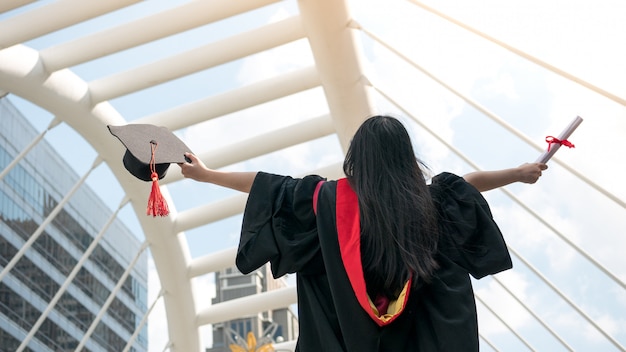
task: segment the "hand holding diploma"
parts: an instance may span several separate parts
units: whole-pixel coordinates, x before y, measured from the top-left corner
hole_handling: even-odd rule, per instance
[[[556,138],[552,136],[547,136],[546,141],[548,145],[547,151],[542,154],[536,161],[538,163],[547,163],[560,147],[564,145],[570,148],[576,147],[572,143],[567,140],[569,137],[580,124],[583,120],[581,117],[577,116],[566,128],[560,135]]]

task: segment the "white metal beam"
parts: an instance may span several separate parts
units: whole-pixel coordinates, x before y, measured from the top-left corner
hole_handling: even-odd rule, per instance
[[[210,324],[226,321],[244,316],[275,309],[287,307],[292,304],[297,303],[297,293],[295,285],[279,289],[218,303],[207,308],[199,312],[196,318],[196,323],[198,327]]]
[[[210,273],[219,271],[223,269],[235,266],[235,262],[237,247],[233,247],[231,248],[200,257],[191,261],[188,268],[189,278],[193,278]]]
[[[0,22],[0,48],[12,46],[64,28],[86,20],[132,4],[140,0],[109,0],[105,1],[95,0],[60,0],[23,13],[7,19]]]
[[[300,39],[304,37],[299,17],[295,16],[285,20],[268,25],[261,28],[243,33],[203,46],[151,63],[90,82],[89,86],[92,99],[95,103],[112,99],[144,89],[212,67],[242,58],[246,56]],[[44,55],[44,63],[48,66]]]
[[[239,194],[225,199],[196,207],[179,213],[176,217],[174,226],[179,232],[195,228],[239,214],[243,212],[247,199],[247,194]]]
[[[174,228],[179,232],[191,229],[236,215],[243,212],[247,198],[247,194],[240,194],[215,202],[207,204],[181,212],[177,214],[174,223]],[[315,174],[332,179],[337,179],[344,176],[342,169],[342,163],[337,163],[318,170],[313,170],[306,174]]]
[[[52,72],[62,68],[69,67],[124,50],[207,24],[217,21],[273,3],[279,0],[240,0],[236,1],[224,0],[198,0],[149,16],[144,17],[129,23],[83,37],[75,40],[42,50],[41,53],[47,68]],[[107,4],[114,1],[104,1],[83,1],[88,4],[93,2]]]
[[[311,66],[288,73],[221,94],[206,98],[168,110],[157,113],[135,120],[134,123],[152,124],[166,127],[172,130],[176,130],[257,105],[319,86],[319,76],[315,67]]]
[[[287,352],[287,351],[291,352],[295,351],[297,340],[292,340],[284,342],[278,343],[273,344],[274,350],[277,352]]]
[[[347,149],[350,140],[364,119],[374,114],[374,110],[368,89],[367,83],[363,78],[363,71],[361,61],[361,49],[354,36],[354,30],[348,27],[348,23],[352,20],[345,0],[298,0],[303,25],[311,46],[320,78],[339,139],[344,149]]]
[[[334,133],[333,125],[329,115],[318,116],[301,122],[260,135],[253,137],[197,155],[209,167],[215,169],[247,160],[302,143],[327,136]],[[160,183],[164,185],[173,182],[183,179],[182,175],[179,173],[169,173]]]
[[[30,3],[35,2],[35,0],[5,0],[1,2],[0,3],[0,13],[6,12],[20,7]]]

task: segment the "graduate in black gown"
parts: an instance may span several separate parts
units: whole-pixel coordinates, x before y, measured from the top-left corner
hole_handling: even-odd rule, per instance
[[[376,116],[365,120],[352,140],[344,162],[345,179],[329,181],[314,175],[299,179],[261,172],[223,172],[209,169],[191,153],[187,155],[191,162],[180,164],[184,177],[249,192],[236,261],[240,272],[248,273],[270,261],[275,278],[291,272],[297,274],[299,337],[296,351],[306,352],[335,351],[477,351],[479,346],[476,310],[470,275],[477,279],[511,268],[511,260],[503,237],[481,192],[515,182],[534,183],[546,168],[546,164],[532,163],[509,169],[472,173],[461,177],[448,173],[438,174],[428,186],[420,163],[416,158],[408,133],[400,121],[390,116]]]

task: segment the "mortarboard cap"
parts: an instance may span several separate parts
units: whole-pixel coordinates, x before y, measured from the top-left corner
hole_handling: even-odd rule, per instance
[[[120,140],[127,149],[123,158],[124,167],[133,175],[142,181],[153,181],[152,190],[148,201],[147,214],[155,216],[165,216],[169,214],[169,209],[165,200],[161,194],[158,181],[164,177],[171,163],[182,163],[188,161],[184,154],[191,151],[177,136],[166,128],[147,124],[129,124],[122,126],[107,126],[110,132]]]
[[[184,154],[191,151],[177,136],[166,128],[148,124],[129,124],[122,126],[108,126],[110,132],[119,139],[127,149],[123,158],[123,162],[126,169],[133,175],[139,179],[145,181],[151,181],[152,177],[151,162],[154,154],[154,171],[158,174],[158,179],[162,179],[166,174],[167,170],[171,163],[183,163],[187,161]]]

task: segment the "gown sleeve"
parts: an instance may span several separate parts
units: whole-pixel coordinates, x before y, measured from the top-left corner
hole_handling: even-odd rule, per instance
[[[250,191],[245,210],[236,261],[237,268],[245,275],[270,261],[273,277],[279,277],[285,274],[304,270],[314,257],[319,256],[320,250],[315,215],[313,211],[313,194],[317,183],[324,179],[319,176],[308,176],[302,179],[295,179],[290,177],[258,172]]]
[[[439,252],[466,270],[477,279],[512,268],[511,259],[505,242],[501,232],[494,220],[488,204],[479,191],[461,177],[448,173],[443,173],[433,178],[430,190],[439,215],[441,234],[440,232]]]

